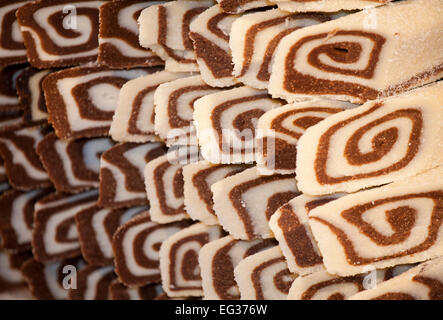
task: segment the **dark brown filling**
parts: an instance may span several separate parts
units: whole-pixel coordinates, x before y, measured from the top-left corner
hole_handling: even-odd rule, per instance
[[[363,283],[363,278],[360,276],[355,276],[351,277],[346,277],[336,278],[318,283],[313,285],[304,291],[301,296],[301,300],[310,300],[322,289],[339,284],[350,284],[354,285],[359,292],[364,290]],[[328,299],[336,299],[343,298],[344,300],[344,295],[339,292],[334,292],[336,293],[331,294]]]
[[[264,271],[268,268],[274,265],[286,261],[283,257],[279,258],[275,258],[265,262],[256,267],[252,272],[251,277],[257,300],[265,300],[265,298],[261,282],[261,276]],[[273,282],[275,286],[275,289],[287,295],[290,287],[292,283],[293,279],[290,282],[285,279],[291,274],[287,268],[281,270],[275,274],[274,274],[273,278]]]
[[[153,174],[155,187],[160,209],[163,215],[173,216],[180,214],[185,213],[184,204],[182,204],[177,208],[173,208],[168,205],[166,199],[166,189],[163,180],[164,175],[168,169],[174,165],[169,162],[166,162],[161,164],[155,169]],[[169,191],[177,198],[183,198],[183,182],[182,167],[175,168],[175,172],[172,183],[172,190]]]

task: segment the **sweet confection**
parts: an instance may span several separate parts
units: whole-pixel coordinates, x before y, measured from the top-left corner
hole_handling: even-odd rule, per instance
[[[311,210],[338,198],[341,195],[335,195],[320,197],[316,197],[305,195],[301,195],[294,198],[279,208],[271,217],[269,221],[269,226],[278,242],[283,254],[285,257],[290,271],[301,275],[308,274],[314,272],[323,267],[322,256],[314,239],[308,223],[308,215]]]
[[[160,267],[162,284],[164,292],[170,297],[195,296],[203,296],[202,283],[198,258],[200,249],[207,243],[220,238],[224,236],[220,226],[207,226],[202,223],[197,223],[176,233],[164,241],[160,248]]]
[[[232,51],[232,60],[234,64],[233,75],[239,80],[245,84],[258,89],[265,89],[267,88],[271,70],[271,60],[277,46],[283,37],[298,29],[330,20],[329,16],[322,14],[293,14],[276,9],[244,15],[233,22],[229,44]]]
[[[277,47],[273,60],[273,65],[268,90],[275,97],[283,98],[291,102],[317,95],[360,103],[378,98],[397,94],[439,79],[443,74],[443,59],[439,48],[443,47],[443,39],[440,34],[441,18],[443,11],[443,3],[439,0],[408,0],[376,8],[370,13],[363,11],[348,15],[335,20],[297,30],[284,38]]]
[[[16,80],[16,88],[19,99],[20,106],[23,108],[23,118],[26,123],[46,123],[48,117],[45,100],[42,87],[42,81],[51,71],[50,69],[40,70],[28,67],[19,74]]]
[[[20,0],[3,0],[0,4],[0,23],[1,27],[0,36],[0,66],[22,63],[27,62],[26,51],[23,43],[23,39],[17,22],[16,11],[19,7],[24,5],[28,1]]]
[[[187,77],[164,83],[157,87],[154,95],[155,115],[155,132],[169,145],[197,145],[196,130],[193,121],[194,102],[198,99],[206,95],[220,91],[220,89],[214,88],[205,83],[200,75]]]
[[[288,295],[288,300],[346,300],[357,293],[365,290],[369,290],[383,282],[388,280],[408,270],[412,266],[406,265],[400,265],[392,268],[381,270],[373,270],[370,272],[353,276],[341,277],[327,273],[325,269],[322,268],[311,274],[299,277],[293,282]]]
[[[171,1],[164,4],[158,4],[150,6],[142,11],[138,20],[140,31],[139,41],[141,46],[153,50],[159,57],[165,61],[165,70],[173,72],[194,71],[198,71],[198,67],[195,58],[192,41],[189,37],[189,26],[193,19],[214,3],[210,0],[188,1],[180,1]]]
[[[52,73],[45,78],[43,85],[47,108],[49,113],[49,121],[53,126],[58,137],[62,139],[101,136],[107,135],[111,124],[113,115],[116,108],[120,89],[127,81],[147,74],[148,70],[142,69],[120,70],[111,70],[106,67],[88,66],[72,68]]]
[[[154,106],[154,93],[160,84],[180,78],[188,76],[188,73],[174,73],[163,71],[159,68],[150,68],[150,74],[127,82],[121,89],[119,95],[117,105],[111,126],[110,133],[115,141],[136,142],[144,142],[157,140],[154,128],[155,117]]]
[[[139,30],[137,20],[142,10],[152,4],[158,3],[141,0],[126,0],[122,1],[109,1],[100,6],[100,24],[99,41],[98,62],[113,68],[127,68],[141,66],[163,65],[163,61],[155,55],[152,51],[142,48],[139,44]]]
[[[162,155],[166,152],[165,146],[160,143],[146,143],[142,144],[130,143],[121,143],[114,146],[102,154],[100,162],[100,183],[98,204],[103,207],[111,208],[128,207],[147,204],[143,173],[144,167],[146,163]]]
[[[76,288],[71,288],[69,291],[68,296],[70,300],[109,300],[109,292],[108,288],[111,283],[116,277],[112,266],[99,267],[89,266],[89,265],[77,271],[77,284]]]
[[[443,163],[443,148],[436,148],[443,140],[443,128],[441,124],[443,120],[443,81],[420,88],[392,98],[367,103],[362,106],[333,115],[307,130],[297,143],[296,175],[299,189],[304,193],[314,195],[338,192],[352,192],[361,189],[384,184],[415,175]]]
[[[99,1],[65,0],[40,0],[31,2],[19,8],[16,13],[22,34],[27,53],[28,61],[33,66],[40,69],[47,68],[77,65],[89,62],[93,62],[97,59],[98,47],[99,19],[99,7],[105,2]]]
[[[382,5],[393,0],[307,0],[272,0],[272,2],[276,3],[281,10],[293,12],[309,12],[313,11],[326,12],[336,12],[341,10],[345,10],[366,9]]]
[[[347,195],[311,210],[309,217],[309,224],[323,257],[323,261],[328,272],[344,276],[361,273],[369,266],[379,269],[401,264],[420,262],[441,255],[443,245],[441,220],[443,214],[441,207],[443,181],[435,177],[441,177],[443,173],[443,165],[415,177],[402,180],[382,187]]]
[[[77,226],[82,255],[89,265],[96,266],[113,265],[112,238],[118,227],[137,215],[146,212],[149,206],[141,206],[124,209],[99,208],[96,204],[77,213],[75,217],[75,221]]]
[[[205,159],[213,163],[245,163],[255,161],[255,145],[256,123],[258,118],[268,111],[281,106],[283,102],[271,98],[265,90],[258,90],[246,86],[207,95],[194,102],[194,121],[196,126],[198,139],[202,155]]]
[[[248,10],[270,6],[275,5],[269,1],[263,0],[217,0],[217,2],[222,10],[225,12],[229,13],[234,14],[242,13]]]
[[[190,27],[190,31],[189,35],[193,42],[196,57],[202,78],[205,82],[214,87],[226,87],[234,85],[236,82],[232,74],[233,67],[232,63],[232,59],[229,46],[229,35],[233,21],[237,19],[240,15],[233,15],[223,12],[219,5],[215,5],[206,10],[195,18]]]
[[[443,259],[442,257],[425,262],[405,272],[400,275],[380,284],[377,287],[355,294],[348,299],[352,300],[443,300]]]
[[[80,245],[78,239],[78,231],[74,219],[76,214],[85,208],[89,207],[96,203],[98,192],[95,190],[72,195],[55,193],[49,195],[40,200],[35,204],[34,221],[32,236],[32,246],[35,259],[44,263],[57,260],[75,257],[80,255]]]
[[[218,218],[219,222],[223,227],[227,231],[236,239],[249,240],[260,238],[271,238],[272,234],[268,224],[270,218],[278,208],[299,194],[295,181],[294,175],[282,175],[260,176],[255,166],[214,183],[210,188],[213,194],[214,210]]]
[[[257,166],[261,174],[288,174],[295,173],[297,152],[297,142],[306,130],[329,116],[337,113],[347,108],[355,107],[355,105],[349,103],[332,100],[320,99],[315,99],[308,101],[289,104],[279,108],[270,110],[260,117],[257,126],[257,133],[256,138],[257,152],[256,156]]]
[[[152,284],[140,287],[128,287],[121,283],[117,279],[111,282],[109,289],[109,298],[112,300],[152,300],[162,294],[163,292],[161,284]]]
[[[0,132],[12,129],[24,124],[23,117],[23,111],[21,110],[15,110],[11,111],[0,111]]]
[[[15,188],[19,190],[28,190],[47,187],[51,185],[48,175],[43,166],[35,150],[38,143],[43,139],[49,128],[46,126],[21,126],[11,130],[0,132],[0,156],[3,158],[4,166],[9,183]]]
[[[160,247],[164,241],[181,230],[189,226],[190,222],[186,221],[167,224],[159,224],[151,221],[149,214],[142,214],[133,218],[117,229],[113,237],[112,244],[115,260],[115,270],[121,282],[128,286],[142,286],[147,284],[160,282],[159,253]]]
[[[0,83],[2,84],[0,87],[0,112],[9,112],[13,110],[17,110],[22,109],[22,107],[17,96],[16,85],[16,79],[25,69],[27,65],[19,64],[21,65],[13,65],[4,67],[0,67]]]
[[[213,208],[213,195],[211,191],[211,187],[214,183],[234,174],[238,173],[248,168],[246,165],[222,165],[212,164],[205,160],[190,164],[183,167],[184,193],[184,202],[186,211],[193,220],[198,220],[208,225],[219,224]]]
[[[48,174],[51,181],[58,192],[64,192],[73,193],[94,188],[98,188],[99,184],[100,154],[112,147],[113,143],[109,138],[98,138],[71,140],[60,140],[54,133],[50,133],[38,144],[36,150]]]
[[[275,241],[271,239],[265,240],[258,240],[248,241],[236,240],[231,236],[228,236],[212,241],[203,246],[199,253],[199,263],[201,270],[202,286],[205,300],[240,300],[240,293],[234,278],[234,269],[242,259],[268,248],[275,246]]]
[[[0,221],[0,232],[2,248],[16,251],[31,250],[32,231],[34,206],[37,201],[48,194],[52,190],[48,189],[37,189],[26,192],[23,192],[15,190],[9,190],[0,195],[0,206],[1,210]]]
[[[21,266],[21,271],[34,297],[39,300],[66,300],[68,297],[69,288],[74,285],[73,280],[73,273],[84,265],[84,261],[80,259],[74,259],[58,261],[52,263],[44,264],[39,262],[34,259],[29,259]]]
[[[289,272],[285,259],[277,245],[266,250],[257,253],[243,259],[234,270],[235,278],[238,285],[242,300],[286,300],[290,287],[297,275]]]
[[[8,253],[4,251],[0,251],[0,293],[7,292],[15,290],[26,287],[26,283],[23,276],[20,271],[21,267],[25,261],[32,257],[32,254],[28,251],[16,253]]]
[[[184,165],[198,161],[198,148],[194,147],[190,147],[181,152],[179,148],[177,153],[170,152],[153,160],[146,164],[144,171],[146,193],[151,207],[150,214],[153,221],[160,223],[166,223],[179,220],[188,219],[189,216],[185,209],[184,203],[183,176],[182,171]],[[183,161],[179,160],[181,156]],[[197,158],[193,157],[197,154]]]

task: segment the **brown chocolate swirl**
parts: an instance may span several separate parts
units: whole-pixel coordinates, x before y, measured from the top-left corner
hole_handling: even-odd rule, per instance
[[[343,229],[319,217],[312,217],[310,218],[328,227],[335,236],[343,248],[347,262],[351,265],[366,265],[377,262],[416,254],[427,250],[435,244],[443,222],[443,190],[437,190],[431,192],[407,194],[399,196],[383,198],[349,208],[341,212],[341,217],[347,222],[357,228],[362,235],[364,235],[375,244],[381,247],[386,247],[406,242],[410,237],[412,230],[417,227],[418,215],[417,210],[401,202],[405,200],[424,199],[428,199],[432,201],[434,205],[430,213],[430,219],[427,228],[427,234],[425,239],[419,243],[411,244],[391,254],[385,254],[381,253],[372,257],[367,257],[361,256],[355,247],[354,244]],[[381,233],[369,223],[363,219],[364,212],[381,206],[390,204],[390,209],[385,211],[386,219],[387,223],[391,226],[393,233],[388,236]],[[391,206],[397,202],[400,203],[396,206]]]
[[[339,277],[317,283],[313,285],[308,288],[300,295],[302,300],[312,300],[318,292],[319,293],[323,289],[329,287],[333,287],[339,285],[350,285],[354,286],[357,290],[357,292],[364,290],[363,283],[363,276],[353,276],[351,277]],[[336,291],[331,293],[327,299],[328,300],[345,300],[346,298],[344,294]]]
[[[30,251],[14,252],[10,252],[0,251],[0,261],[2,265],[2,273],[0,273],[0,293],[6,293],[13,292],[13,290],[22,288],[26,288],[26,284],[25,280],[21,277],[8,277],[11,273],[15,274],[19,274],[21,266],[29,259],[32,257],[32,253]]]
[[[329,176],[326,170],[331,145],[331,137],[338,131],[346,127],[383,107],[383,103],[377,103],[366,111],[339,122],[327,129],[324,134],[320,137],[318,145],[317,153],[314,164],[317,181],[321,184],[334,184],[347,181],[379,176],[394,172],[406,167],[415,157],[420,147],[423,124],[423,116],[420,110],[412,108],[400,109],[384,115],[368,123],[357,129],[346,143],[344,155],[347,162],[354,165],[361,165],[375,162],[383,158],[391,149],[397,141],[399,128],[393,126],[378,133],[372,140],[372,151],[361,153],[358,144],[361,138],[366,132],[394,119],[404,118],[410,120],[412,126],[406,151],[403,157],[399,160],[384,168],[370,172],[351,175],[343,175],[339,177],[335,177]]]
[[[298,70],[295,62],[297,55],[302,48],[311,42],[323,39],[333,39],[334,36],[351,36],[369,40],[373,45],[372,51],[370,52],[366,68],[362,70],[356,69],[342,68],[322,63],[319,57],[321,55],[325,55],[333,61],[344,64],[356,63],[362,59],[362,48],[360,44],[351,40],[323,44],[312,49],[306,56],[307,61],[310,66],[323,72],[343,75],[347,75],[364,79],[372,79],[384,44],[386,40],[383,36],[375,33],[356,30],[336,30],[332,36],[328,33],[323,33],[315,35],[307,36],[299,40],[290,47],[285,58],[285,67],[283,85],[284,89],[291,93],[301,93],[331,95],[343,95],[355,97],[363,101],[376,99],[380,91],[354,82],[320,79]]]
[[[271,268],[285,261],[283,257],[275,258],[270,260],[266,261],[259,265],[255,267],[251,275],[256,297],[257,300],[265,300],[265,296],[261,282],[263,282],[261,278],[266,269]],[[274,289],[283,294],[287,295],[294,279],[290,275],[289,270],[282,265],[277,272],[274,272],[273,279]]]
[[[103,267],[87,266],[78,271],[77,276],[77,287],[70,289],[68,295],[70,300],[105,300],[109,299],[109,292],[108,288],[111,283],[116,277],[113,271],[113,268],[109,266]]]

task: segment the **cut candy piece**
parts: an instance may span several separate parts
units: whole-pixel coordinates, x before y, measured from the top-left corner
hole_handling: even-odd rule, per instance
[[[42,85],[43,80],[52,70],[40,70],[28,67],[19,74],[16,81],[17,93],[19,97],[20,106],[24,109],[23,116],[25,123],[46,123],[48,116]]]
[[[368,266],[380,269],[400,264],[413,263],[440,256],[443,248],[443,228],[442,224],[443,214],[441,204],[443,200],[443,181],[437,178],[443,176],[443,165],[415,177],[399,181],[386,186],[348,195],[312,210],[309,215],[309,223],[323,257],[323,261],[329,273],[345,276],[364,272]]]
[[[10,190],[4,193],[0,197],[0,206],[1,210],[0,221],[0,231],[2,246],[2,248],[16,251],[31,250],[32,231],[34,207],[35,203],[50,192],[52,191],[48,189],[42,189],[40,190],[34,190],[26,192],[22,192],[15,190]]]
[[[99,8],[103,1],[61,0],[39,0],[25,5],[18,9],[16,13],[27,52],[28,60],[32,66],[42,69],[46,68],[77,65],[89,62],[93,62],[97,59],[98,47],[99,19]]]
[[[139,27],[137,21],[142,10],[145,8],[158,3],[141,0],[126,0],[122,1],[113,1],[105,3],[100,7],[100,26],[99,41],[98,62],[113,68],[127,68],[141,66],[147,66],[162,65],[163,61],[152,52],[141,47],[139,43]]]
[[[210,187],[213,194],[214,210],[218,218],[219,222],[223,227],[227,231],[236,239],[249,240],[260,238],[271,238],[272,234],[268,224],[270,218],[278,208],[299,194],[295,181],[294,175],[284,175],[262,176],[259,175],[256,167],[248,169],[215,183]]]
[[[349,103],[331,100],[321,99],[316,99],[310,101],[294,103],[275,109],[269,111],[259,118],[256,137],[257,153],[256,157],[257,163],[257,167],[261,174],[288,174],[295,173],[297,152],[296,147],[298,141],[306,129],[316,124],[326,118],[347,108],[355,107],[355,105]]]
[[[239,287],[242,300],[286,300],[290,287],[297,275],[289,273],[285,259],[277,245],[275,247],[259,252],[242,260],[234,270],[235,279]]]
[[[231,236],[227,236],[220,239],[212,241],[203,246],[199,253],[199,263],[201,270],[202,284],[205,300],[240,300],[240,293],[234,278],[234,269],[242,259],[268,248],[275,246],[275,241],[271,239],[265,240],[244,241],[240,240],[236,240]]]
[[[82,255],[89,265],[96,266],[113,265],[112,238],[118,227],[126,222],[136,215],[140,214],[148,210],[148,206],[133,207],[128,209],[115,209],[101,208],[95,205],[83,210],[76,214],[75,219],[78,231]]]
[[[443,128],[441,124],[443,120],[443,81],[391,98],[367,103],[363,106],[332,115],[306,131],[300,139],[297,145],[296,175],[299,189],[304,193],[314,195],[338,192],[352,192],[361,189],[388,183],[418,174],[443,163]]]
[[[361,103],[381,97],[394,95],[439,79],[443,74],[443,57],[440,53],[443,46],[443,38],[441,34],[441,17],[443,13],[443,3],[439,0],[408,0],[345,16],[335,20],[297,30],[284,38],[277,47],[273,60],[273,65],[268,89],[272,96],[286,99],[290,102],[318,95],[335,99]]]
[[[350,297],[361,291],[370,289],[377,286],[381,283],[408,270],[412,266],[406,265],[400,265],[392,268],[381,270],[372,270],[371,272],[359,275],[344,277],[328,274],[324,268],[322,268],[311,274],[299,277],[293,282],[288,295],[288,300],[346,300]]]
[[[179,148],[177,154],[170,152],[147,163],[144,170],[145,183],[146,193],[151,207],[150,214],[153,221],[160,223],[166,223],[179,220],[188,219],[189,217],[185,209],[184,202],[183,178],[182,169],[184,165],[198,161],[198,147],[189,147],[182,152]]]
[[[10,130],[19,127],[24,124],[23,117],[23,111],[19,110],[14,110],[16,111],[3,111],[5,112],[0,111],[0,132]]]
[[[164,240],[183,229],[189,226],[191,222],[176,222],[169,224],[159,224],[151,221],[148,213],[134,217],[117,229],[113,237],[112,244],[115,261],[116,272],[121,282],[129,286],[142,286],[146,284],[161,282],[159,263],[159,249]]]
[[[86,192],[72,195],[53,193],[40,200],[35,204],[34,221],[34,226],[32,236],[32,242],[33,252],[35,259],[41,262],[48,262],[62,259],[75,257],[81,254],[78,238],[78,232],[74,219],[76,214],[85,208],[89,207],[96,202],[98,194],[96,190]]]
[[[117,105],[111,126],[110,133],[115,141],[136,142],[156,141],[154,126],[155,117],[154,108],[154,92],[160,84],[190,75],[186,73],[173,73],[165,71],[155,72],[161,70],[158,68],[151,68],[148,75],[129,81],[121,88],[118,99]]]
[[[194,102],[194,121],[196,126],[199,143],[202,155],[205,159],[213,163],[245,163],[255,161],[255,145],[256,123],[258,118],[268,111],[281,106],[283,102],[271,98],[265,90],[258,90],[247,87],[241,87],[204,96]]]
[[[70,300],[107,300],[109,297],[109,292],[108,288],[111,283],[116,277],[114,270],[112,266],[98,267],[90,266],[88,265],[78,271],[77,276],[77,286],[69,290],[68,296]]]
[[[443,257],[425,262],[405,272],[400,275],[380,284],[375,288],[361,292],[349,298],[351,300],[443,300]]]
[[[217,0],[218,3],[220,7],[223,11],[228,13],[235,14],[242,13],[248,10],[270,6],[275,5],[269,1],[263,0]]]
[[[44,166],[48,173],[50,179],[58,192],[74,193],[94,188],[98,188],[99,184],[100,155],[105,151],[112,147],[113,143],[111,139],[107,138],[101,138],[81,139],[68,141],[58,139],[54,133],[50,133],[38,144],[36,150]]]
[[[282,38],[297,29],[316,24],[330,20],[330,16],[319,14],[292,14],[276,9],[244,15],[232,23],[231,34],[229,44],[232,51],[232,59],[234,64],[233,75],[243,83],[252,87],[263,89],[267,88],[271,70],[271,62],[274,51]]]
[[[172,72],[194,71],[198,71],[198,67],[195,58],[192,42],[189,37],[189,26],[194,18],[214,3],[209,0],[200,0],[198,1],[173,1],[163,4],[153,5],[143,10],[138,20],[140,28],[139,42],[141,46],[152,50],[166,62],[165,69]]]
[[[301,195],[291,200],[278,209],[271,217],[269,222],[269,226],[278,242],[281,249],[286,259],[290,271],[302,275],[308,274],[316,271],[323,267],[322,256],[314,239],[308,223],[309,222],[308,215],[311,210],[338,198],[341,195],[333,195],[325,197],[314,197],[306,195]]]
[[[197,223],[176,233],[164,241],[160,248],[160,265],[161,277],[163,289],[169,297],[195,296],[198,297],[203,295],[202,283],[198,258],[200,249],[207,243],[223,237],[222,229],[218,226],[207,226],[201,223]]]
[[[84,261],[80,259],[74,259],[59,261],[47,264],[42,264],[34,259],[30,259],[25,262],[21,268],[22,273],[34,297],[39,300],[66,300],[68,297],[68,289],[75,284],[73,281],[72,273],[83,266],[84,266]]]
[[[108,133],[117,104],[119,92],[124,83],[132,79],[149,74],[149,69],[111,70],[105,67],[88,66],[84,67],[72,68],[52,73],[45,78],[43,85],[49,117],[49,121],[53,126],[58,137],[62,139],[101,136],[108,135]]]
[[[50,128],[47,126],[22,126],[8,131],[0,132],[0,154],[4,161],[4,165],[9,182],[15,189],[22,190],[28,190],[49,187],[51,183],[47,174],[35,150],[38,143],[42,140]]]
[[[152,284],[140,287],[128,287],[121,283],[117,280],[114,280],[109,287],[109,295],[111,300],[152,300],[158,296],[163,293],[161,284]]]
[[[146,163],[162,155],[166,152],[165,146],[160,143],[147,143],[143,144],[127,143],[122,143],[116,145],[102,154],[100,164],[100,193],[98,203],[100,206],[110,208],[129,207],[137,205],[143,205],[148,203],[145,190],[143,171]]]
[[[212,164],[205,160],[196,163],[187,165],[183,167],[184,193],[184,202],[186,211],[193,220],[198,220],[208,225],[219,224],[213,208],[213,196],[211,190],[211,185],[227,177],[240,172],[248,168],[246,165],[220,165]]]
[[[161,84],[156,90],[154,95],[155,113],[155,132],[169,145],[197,145],[196,130],[193,121],[194,102],[203,96],[220,91],[221,89],[213,88],[205,83],[200,75],[188,77]]]
[[[292,12],[336,12],[342,10],[347,10],[366,9],[386,4],[393,0],[311,0],[307,1],[301,0],[272,0],[272,2],[276,3],[281,10]]]
[[[15,64],[27,62],[26,52],[16,16],[16,12],[18,8],[26,4],[27,1],[19,0],[3,0],[0,5],[0,24],[2,27],[0,31],[0,66],[10,65]]]
[[[202,13],[191,23],[189,36],[193,41],[194,48],[197,61],[202,78],[206,83],[214,87],[226,87],[234,85],[237,82],[232,74],[233,67],[232,62],[232,58],[229,46],[229,35],[232,24],[240,15],[231,15],[222,11],[218,4],[206,10]]]
[[[4,251],[0,251],[0,293],[7,292],[11,292],[18,289],[26,287],[26,283],[20,269],[24,262],[31,258],[32,256],[31,252],[27,251],[15,253],[9,253]]]
[[[13,110],[18,110],[22,108],[17,95],[16,84],[16,80],[19,76],[25,69],[27,65],[15,65],[3,67],[0,68],[0,83],[2,84],[0,87],[0,111],[5,112],[9,112]]]

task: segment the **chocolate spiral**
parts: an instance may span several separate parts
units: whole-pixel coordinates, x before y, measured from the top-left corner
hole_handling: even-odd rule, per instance
[[[96,267],[88,265],[78,271],[77,276],[77,288],[70,288],[68,295],[70,300],[105,300],[109,299],[109,293],[108,289],[110,284],[116,277],[112,266],[100,267]]]
[[[347,263],[354,266],[360,266],[386,260],[408,256],[426,251],[435,245],[443,220],[443,212],[442,208],[443,200],[443,190],[430,191],[432,192],[406,194],[399,196],[382,198],[366,203],[356,205],[341,212],[340,216],[345,222],[358,230],[361,235],[380,249],[377,253],[371,252],[371,257],[366,256],[357,250],[355,241],[359,241],[348,236],[345,229],[320,217],[313,216],[311,219],[327,227],[336,236],[338,241],[343,248],[346,258]],[[379,212],[384,212],[386,221],[393,231],[391,235],[386,235],[378,231],[375,226],[363,219],[363,215],[370,210],[375,209]],[[426,216],[429,220],[426,237],[424,239],[410,242],[415,231],[424,227],[418,224],[420,216]],[[432,209],[421,213],[410,204],[413,202],[424,200],[432,202]],[[402,248],[397,246],[402,243],[409,243]],[[387,252],[393,247],[399,248],[390,253]]]
[[[380,132],[372,133],[373,137],[371,141],[372,145],[372,150],[362,153],[358,145],[365,133],[378,127],[397,119],[406,119],[412,124],[410,132],[408,134],[409,138],[405,147],[404,156],[400,159],[391,164],[385,166],[381,169],[365,172],[350,175],[344,174],[340,176],[330,176],[327,171],[328,161],[328,157],[332,146],[331,143],[332,139],[354,123],[376,112],[383,107],[383,103],[377,103],[367,110],[363,112],[333,125],[324,132],[319,140],[318,147],[314,165],[317,181],[321,184],[334,184],[348,181],[380,176],[397,171],[407,166],[414,158],[418,152],[421,142],[421,138],[423,126],[423,117],[422,113],[419,109],[409,108],[396,110],[378,117],[365,123],[350,136],[345,144],[344,157],[347,163],[354,166],[360,166],[363,168],[379,161],[383,160],[385,155],[398,143],[401,132],[401,129],[393,125],[389,128],[382,129]]]
[[[386,40],[383,36],[375,33],[356,30],[337,30],[332,35],[329,33],[323,33],[304,37],[293,44],[286,51],[283,84],[284,89],[291,93],[299,93],[318,94],[329,95],[327,94],[352,96],[362,101],[372,100],[378,97],[379,91],[364,85],[349,81],[328,80],[311,75],[307,72],[303,70],[303,66],[298,64],[296,61],[302,50],[314,43],[313,48],[306,54],[304,54],[303,59],[309,66],[322,73],[327,74],[355,77],[365,80],[369,80],[373,78],[375,69],[384,44]],[[362,64],[367,66],[363,69],[354,69],[342,67],[339,64],[351,64],[360,63],[363,58],[363,41],[369,41],[373,47],[368,55],[368,60]],[[326,56],[330,62],[326,63],[320,58]],[[327,43],[316,45],[315,43],[323,41],[327,39]],[[340,40],[341,38],[345,39],[349,36],[349,40]],[[336,36],[339,40],[335,40]]]
[[[103,1],[92,1],[88,2],[80,1],[58,0],[49,2],[39,2],[29,3],[17,10],[17,17],[22,30],[23,37],[30,63],[35,67],[40,68],[45,68],[57,66],[67,66],[96,61],[98,50],[99,16],[99,8]],[[68,26],[69,22],[73,23],[73,13],[77,21],[77,26]],[[75,12],[70,11],[75,8]],[[45,56],[51,56],[46,59]]]
[[[54,261],[59,259],[75,257],[81,254],[79,245],[77,228],[75,222],[75,215],[81,210],[94,204],[97,199],[97,192],[95,190],[72,195],[55,193],[48,196],[37,202],[35,206],[34,221],[34,227],[32,235],[32,240],[33,252],[36,259],[41,262],[47,262]]]
[[[158,224],[151,221],[149,215],[140,215],[132,219],[120,227],[118,229],[114,235],[112,243],[115,260],[116,272],[123,283],[130,286],[139,286],[151,283],[155,283],[161,281],[159,265],[159,250],[163,241],[175,233],[190,225],[189,222],[177,222],[169,224]]]

